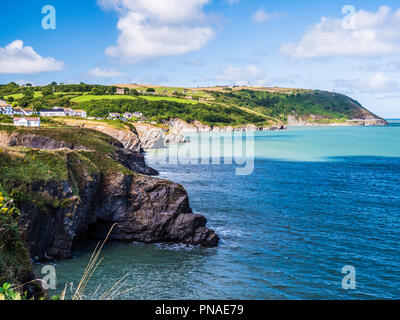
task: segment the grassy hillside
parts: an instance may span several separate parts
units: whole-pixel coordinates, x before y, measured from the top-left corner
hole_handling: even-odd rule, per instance
[[[379,118],[366,110],[356,101],[344,95],[336,93],[314,90],[279,88],[220,87],[206,88],[184,88],[137,85],[127,85],[107,86],[82,84],[78,85],[51,85],[43,87],[23,88],[13,84],[0,86],[0,98],[10,99],[14,106],[32,107],[37,109],[45,107],[50,108],[56,106],[76,108],[87,110],[89,116],[100,117],[105,117],[111,112],[142,112],[149,120],[158,122],[177,117],[187,121],[198,120],[209,125],[230,125],[235,126],[250,123],[262,125],[281,124],[287,122],[288,116],[292,116],[310,121],[318,121],[323,123],[344,122],[351,119]],[[116,95],[117,87],[124,88],[125,95]]]
[[[66,181],[68,180],[73,182],[75,193],[78,194],[83,180],[80,175],[84,172],[88,172],[96,174],[106,174],[114,172],[121,172],[128,175],[135,174],[124,167],[114,159],[113,155],[119,143],[108,135],[92,130],[68,127],[48,128],[18,128],[0,125],[0,132],[12,133],[20,136],[33,135],[73,144],[74,148],[80,147],[81,150],[60,149],[54,150],[42,150],[19,147],[12,147],[2,148],[0,154],[0,185],[18,202],[27,199],[43,206],[63,204],[49,203],[46,198],[39,194],[34,194],[24,187],[36,182]],[[17,182],[18,188],[14,187]]]
[[[152,121],[160,122],[164,120],[168,120],[172,118],[180,118],[186,121],[198,120],[203,123],[211,125],[230,125],[234,126],[249,123],[268,124],[266,117],[247,112],[236,107],[227,107],[216,104],[208,105],[200,103],[194,104],[186,104],[169,101],[150,101],[140,98],[132,101],[126,100],[114,100],[92,101],[81,103],[80,107],[86,110],[89,115],[97,117],[105,117],[111,112],[141,112]]]
[[[80,95],[76,97],[75,97],[70,100],[72,103],[76,103],[78,104],[84,102],[98,100],[135,100],[138,98],[134,96],[122,95],[102,95],[98,96],[94,95]],[[148,96],[140,96],[140,98],[150,101],[168,101],[182,103],[197,104],[197,102],[192,100],[188,100],[181,98],[168,97]]]
[[[316,115],[328,120],[362,119],[368,114],[373,115],[366,110],[356,101],[344,95],[330,92],[307,90],[302,90],[297,92],[285,93],[250,90],[244,89],[245,90],[235,91],[225,93],[219,92],[214,94],[218,100],[230,105],[235,105],[251,109],[268,116],[286,122],[288,115],[293,115],[306,118],[311,115]]]

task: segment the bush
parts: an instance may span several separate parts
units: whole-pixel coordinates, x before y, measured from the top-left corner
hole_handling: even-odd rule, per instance
[[[0,287],[0,301],[3,300],[23,300],[20,294],[20,293],[17,292],[13,290],[11,284],[7,283],[4,283],[2,287]]]

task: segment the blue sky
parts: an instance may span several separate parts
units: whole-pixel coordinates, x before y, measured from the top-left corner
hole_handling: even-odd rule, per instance
[[[381,116],[388,117],[400,117],[400,4],[396,1],[320,1],[196,0],[96,0],[78,1],[50,0],[42,1],[21,0],[17,1],[3,0],[0,5],[3,13],[0,25],[0,83],[15,81],[19,83],[31,82],[38,85],[45,84],[53,81],[71,83],[79,82],[112,84],[128,82],[177,86],[198,86],[238,84],[308,88],[342,92],[358,100],[367,108]],[[56,30],[46,30],[42,29],[42,8],[46,5],[52,5],[56,10]],[[353,6],[347,14],[342,14],[342,8],[346,5]]]

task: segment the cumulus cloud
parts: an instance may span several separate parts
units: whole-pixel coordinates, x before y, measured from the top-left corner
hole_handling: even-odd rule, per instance
[[[284,16],[284,14],[277,12],[268,13],[264,8],[260,8],[253,16],[253,22],[258,23],[262,23],[275,19],[280,18]]]
[[[63,69],[64,62],[58,61],[51,57],[43,57],[36,53],[32,47],[24,45],[23,41],[19,40],[16,40],[4,47],[0,47],[0,73],[5,74],[32,74],[51,71],[58,71]]]
[[[319,23],[309,28],[298,43],[287,43],[282,45],[281,50],[282,54],[295,59],[337,56],[378,55],[394,54],[400,52],[400,9],[393,12],[388,6],[381,6],[376,13],[362,10],[356,12],[352,19],[355,25],[349,27],[344,24],[342,19],[337,19],[322,17]]]
[[[106,70],[98,68],[95,68],[88,71],[87,74],[89,77],[96,78],[109,79],[125,77],[127,75],[123,73],[115,70]]]
[[[361,92],[372,93],[370,92],[378,93],[382,93],[397,92],[400,87],[400,83],[396,80],[390,79],[388,76],[381,72],[377,72],[370,77],[366,79],[346,80],[340,79],[342,80],[335,80],[335,85],[339,88],[348,92]]]
[[[236,84],[237,85],[247,85],[250,81],[254,85],[263,85],[265,82],[265,73],[261,69],[254,65],[248,65],[246,66],[229,66],[220,72],[217,76],[217,80]]]
[[[207,22],[207,17],[203,11],[204,7],[211,0],[167,0],[98,0],[98,3],[105,8],[115,10],[119,15],[119,19],[117,27],[120,32],[117,44],[106,49],[106,54],[113,57],[118,58],[127,63],[134,63],[145,59],[166,56],[178,56],[201,48],[207,44],[209,40],[214,37],[214,32]]]

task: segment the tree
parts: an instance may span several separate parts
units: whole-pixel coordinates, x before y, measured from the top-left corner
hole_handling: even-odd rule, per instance
[[[53,94],[53,88],[51,87],[46,87],[46,88],[42,90],[43,97],[44,96],[49,96]]]
[[[146,91],[148,93],[154,93],[155,91],[155,89],[153,88],[147,88]]]
[[[97,88],[93,88],[91,91],[91,94],[94,95],[101,95],[102,94],[101,90]]]
[[[57,82],[53,81],[51,84],[51,86],[54,86],[52,87],[57,86]]]
[[[7,102],[14,102],[14,97],[11,96],[7,98]]]
[[[23,98],[29,99],[33,99],[34,97],[34,91],[32,89],[28,89],[26,90],[25,90],[23,94]]]
[[[27,83],[26,86],[27,87],[32,87],[32,84],[31,83]]]

